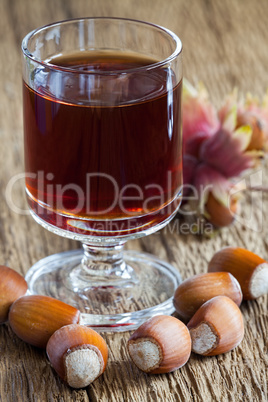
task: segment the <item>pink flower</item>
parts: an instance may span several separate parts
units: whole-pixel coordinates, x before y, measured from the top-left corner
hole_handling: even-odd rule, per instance
[[[232,178],[238,176],[243,172],[250,168],[254,167],[256,163],[255,156],[250,153],[245,151],[250,141],[252,131],[249,126],[244,126],[232,132],[227,130],[223,127],[216,132],[215,135],[203,142],[201,146],[199,155],[200,159],[216,169],[228,178]]]
[[[235,90],[227,97],[222,107],[217,111],[209,101],[207,92],[201,84],[197,91],[184,79],[183,102],[183,119],[184,165],[183,169],[184,183],[184,196],[187,197],[192,187],[192,192],[196,189],[199,196],[199,211],[211,222],[218,227],[229,225],[233,220],[238,204],[238,197],[230,197],[230,193],[234,191],[234,186],[230,180],[245,174],[247,170],[256,167],[265,150],[268,149],[268,95],[261,106],[254,98],[248,97],[246,102],[237,100],[237,91]]]
[[[184,80],[183,87],[183,102],[182,106],[183,122],[183,128],[184,148],[190,149],[187,144],[191,140],[193,144],[195,137],[202,135],[205,138],[210,137],[219,127],[220,123],[218,119],[216,110],[212,104],[209,101],[207,92],[204,87],[200,85],[199,90],[195,90],[187,80]]]
[[[243,98],[238,101],[237,90],[234,90],[226,99],[224,104],[218,113],[219,119],[223,123],[227,116],[233,110],[237,110],[235,118],[236,128],[246,125],[250,126],[252,130],[252,134],[251,139],[248,145],[247,150],[268,150],[268,103],[268,92],[261,105],[258,99],[253,98],[249,93],[245,102]]]
[[[268,92],[261,105],[257,99],[248,94],[245,104],[239,109],[238,114],[238,125],[249,124],[252,128],[252,138],[247,150],[261,150],[268,151]]]

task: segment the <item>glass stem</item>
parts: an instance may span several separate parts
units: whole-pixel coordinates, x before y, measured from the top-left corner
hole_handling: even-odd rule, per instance
[[[124,277],[128,270],[123,258],[123,250],[125,243],[123,242],[116,245],[108,246],[94,246],[86,244],[83,244],[84,254],[81,264],[85,274],[90,276],[97,277],[110,277],[106,279],[110,280],[113,278]]]
[[[121,242],[114,245],[108,246],[83,244],[84,254],[81,263],[71,271],[69,279],[69,285],[74,289],[85,289],[97,287],[99,288],[116,287],[129,287],[138,282],[133,268],[125,263],[123,256],[123,250],[125,242]]]

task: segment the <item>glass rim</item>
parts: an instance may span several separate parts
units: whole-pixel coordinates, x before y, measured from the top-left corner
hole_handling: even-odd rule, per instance
[[[46,67],[60,71],[64,72],[80,74],[101,74],[105,75],[127,73],[139,70],[151,70],[162,66],[166,64],[171,62],[179,56],[182,51],[182,43],[179,37],[173,32],[167,28],[156,24],[144,21],[134,19],[115,17],[86,17],[84,18],[76,18],[63,20],[44,25],[31,31],[23,38],[21,46],[22,51],[24,56],[25,56],[34,62]],[[75,68],[56,65],[52,63],[41,60],[34,56],[28,49],[28,44],[30,39],[36,34],[50,27],[71,23],[83,21],[88,21],[90,20],[108,20],[127,21],[144,25],[153,27],[167,34],[172,38],[176,45],[174,52],[164,59],[144,66],[141,66],[128,69],[113,71],[112,70],[108,71],[97,70],[89,71],[77,71]]]

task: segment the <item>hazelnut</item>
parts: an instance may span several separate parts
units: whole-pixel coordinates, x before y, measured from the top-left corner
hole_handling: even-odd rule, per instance
[[[199,308],[190,321],[187,326],[190,332],[192,343],[192,351],[198,354],[209,356],[216,355],[227,352],[239,345],[243,338],[244,334],[244,327],[242,314],[238,306],[229,298],[225,296],[217,296],[206,302]]]
[[[95,331],[93,329],[76,324],[64,326],[53,333],[46,346],[47,355],[52,366],[61,378],[68,383],[68,385],[74,388],[82,388],[87,386],[91,383],[103,373],[106,367],[108,356],[108,349],[105,340]]]
[[[182,319],[188,321],[203,303],[216,296],[222,295],[230,297],[237,305],[240,305],[242,300],[242,294],[240,286],[238,282],[230,273],[224,272],[216,272],[212,273],[198,274],[182,282],[178,287],[175,292],[173,301],[175,309]]]
[[[8,267],[4,266],[0,266],[0,323],[7,322],[9,309],[13,302],[23,295],[27,292],[27,283],[23,277],[18,273],[12,269]]]
[[[31,295],[29,296],[23,296],[12,304],[9,314],[9,323],[14,333],[22,340],[30,344],[41,348],[45,348],[50,336],[58,329],[65,325],[71,324],[79,322],[80,314],[79,310],[59,300],[47,296]]]
[[[210,192],[208,196],[208,199],[205,206],[206,214],[205,216],[212,225],[219,228],[231,225],[235,218],[235,214],[237,213],[238,205],[238,200],[233,197],[230,201],[229,208],[216,199],[212,193]]]
[[[154,374],[171,372],[183,366],[189,359],[191,351],[191,339],[187,327],[180,321],[176,317],[162,315],[160,316],[156,316],[143,323],[133,334],[130,338],[127,345],[128,351],[132,360],[137,367],[144,372]]]
[[[268,293],[268,262],[262,258],[248,250],[242,248],[226,247],[215,254],[209,263],[208,267],[208,271],[211,272],[225,271],[231,273],[236,278],[240,285],[242,290],[244,300],[254,299]]]

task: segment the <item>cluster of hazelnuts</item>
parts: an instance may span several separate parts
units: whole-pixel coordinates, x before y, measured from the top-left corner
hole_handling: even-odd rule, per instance
[[[239,307],[242,301],[256,298],[268,292],[268,263],[257,255],[245,249],[228,247],[217,252],[209,263],[207,273],[196,275],[186,280],[179,285],[174,295],[174,305],[180,319],[165,315],[155,316],[144,323],[132,334],[127,344],[129,354],[135,365],[144,372],[154,374],[171,372],[183,366],[188,360],[192,351],[205,356],[216,355],[230,351],[242,341],[244,334],[243,318]],[[103,373],[106,367],[108,356],[108,348],[104,339],[93,329],[79,324],[81,314],[79,310],[63,302],[46,296],[32,295],[26,296],[27,284],[23,277],[10,268],[0,265],[0,323],[8,321],[15,334],[29,344],[46,349],[49,361],[61,378],[74,388],[82,388],[87,386]]]

